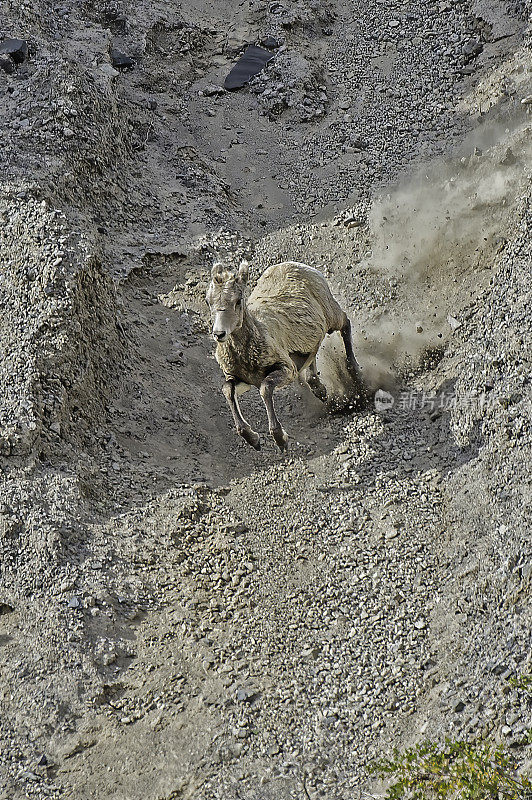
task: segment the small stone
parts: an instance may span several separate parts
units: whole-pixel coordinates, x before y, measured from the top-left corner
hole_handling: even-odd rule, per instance
[[[80,598],[76,596],[74,596],[69,600],[68,605],[68,607],[74,609],[78,609],[82,608],[82,602]]]
[[[502,663],[497,663],[490,668],[490,670],[494,675],[499,676],[507,670],[507,665]]]
[[[45,766],[48,764],[48,760],[45,754],[42,754],[37,763],[38,766]]]
[[[269,49],[276,49],[283,45],[281,41],[272,36],[267,36],[260,41],[260,44]]]
[[[105,63],[100,66],[100,71],[109,77],[116,77],[119,75],[119,71],[114,68],[111,64]]]
[[[110,49],[110,55],[112,66],[118,70],[125,70],[132,69],[135,65],[135,60],[115,48]]]
[[[388,710],[393,711],[397,710],[399,707],[399,700],[396,694],[392,693],[389,698],[386,706]]]
[[[120,15],[115,17],[112,21],[112,27],[115,34],[122,35],[126,35],[128,28],[128,21],[126,16]]]
[[[482,52],[483,48],[483,44],[479,40],[473,39],[468,39],[462,47],[462,53],[466,58],[471,59],[477,56]]]
[[[243,523],[236,523],[232,528],[233,532],[237,535],[241,535],[247,532],[248,532],[249,528]]]
[[[454,317],[450,315],[448,315],[447,320],[450,327],[453,332],[459,328],[460,328],[462,323]]]
[[[459,713],[463,711],[465,707],[465,703],[464,702],[460,700],[454,705],[453,709],[455,713]]]
[[[505,156],[501,161],[501,165],[506,166],[510,166],[514,165],[517,161],[517,159],[511,148],[507,148]]]
[[[344,226],[350,229],[364,226],[364,219],[358,218],[351,216],[344,220]]]
[[[8,604],[1,602],[0,603],[0,616],[5,615],[10,613],[14,610],[12,606]]]
[[[237,690],[237,700],[240,702],[245,702],[250,703],[258,697],[258,693],[254,689],[247,687],[243,687]]]
[[[421,619],[419,619],[414,623],[414,627],[418,630],[423,630],[426,628],[426,624],[425,620]]]
[[[366,150],[369,146],[367,141],[362,137],[360,136],[356,136],[352,141],[353,146],[359,150]]]
[[[532,95],[529,95],[521,99],[521,104],[525,105],[529,105],[532,104]]]
[[[225,94],[225,91],[223,87],[219,85],[208,85],[202,89],[202,95],[208,97],[217,96]]]

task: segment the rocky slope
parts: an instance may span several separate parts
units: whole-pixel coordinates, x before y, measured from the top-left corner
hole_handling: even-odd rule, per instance
[[[532,77],[527,4],[514,2],[319,3],[187,3],[5,4],[0,37],[28,40],[28,52],[0,57],[0,113],[5,134],[0,160],[1,194],[0,535],[0,796],[8,798],[349,798],[380,792],[365,768],[375,756],[426,737],[487,735],[507,743],[523,766],[531,756],[522,742],[532,711],[507,678],[531,671],[530,540],[530,194]],[[272,262],[290,257],[322,268],[353,319],[357,352],[371,387],[387,393],[364,414],[330,414],[299,389],[282,393],[277,404],[292,441],[289,456],[281,456],[267,440],[259,454],[237,439],[221,395],[203,298],[212,259],[236,263],[244,255],[252,260],[252,281]],[[223,79],[249,42],[272,48],[271,64],[236,93],[222,90]],[[319,365],[332,391],[339,391],[344,375],[332,336]],[[245,397],[246,413],[265,431],[260,398]]]

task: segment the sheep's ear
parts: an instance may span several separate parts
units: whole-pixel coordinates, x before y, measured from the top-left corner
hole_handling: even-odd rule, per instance
[[[220,278],[223,271],[223,264],[220,262],[215,262],[212,267],[211,274],[211,278],[215,281],[220,282]]]
[[[247,283],[248,278],[249,274],[249,262],[243,260],[240,264],[238,274],[238,280],[243,284]]]

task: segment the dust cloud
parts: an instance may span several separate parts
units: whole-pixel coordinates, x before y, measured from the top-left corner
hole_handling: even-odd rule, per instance
[[[372,393],[379,388],[391,391],[408,375],[434,365],[454,332],[460,328],[464,308],[489,282],[499,252],[504,249],[506,226],[526,180],[526,167],[532,156],[530,115],[510,127],[493,124],[484,126],[461,147],[462,154],[450,160],[432,163],[388,194],[373,201],[368,212],[370,248],[361,265],[370,273],[386,278],[390,286],[389,307],[380,308],[365,320],[364,333],[355,335],[355,351],[364,370],[365,378]],[[321,355],[320,371],[335,393],[344,395],[347,376],[342,364],[343,352],[340,344],[332,339]]]

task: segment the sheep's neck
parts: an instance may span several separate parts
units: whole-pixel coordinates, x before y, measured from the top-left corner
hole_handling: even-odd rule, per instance
[[[244,308],[242,325],[229,336],[227,341],[218,345],[219,362],[226,375],[253,385],[258,385],[262,379],[265,355],[268,349],[266,343],[266,336],[261,324],[248,310]]]
[[[232,333],[231,337],[234,347],[240,352],[244,353],[249,350],[257,347],[257,345],[263,341],[264,337],[259,325],[250,311],[245,307],[243,313],[242,325]]]

